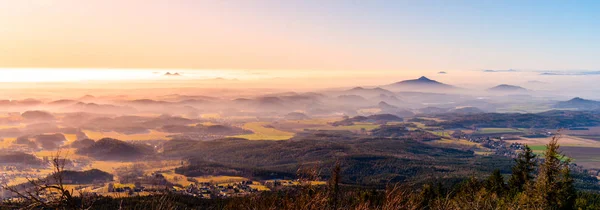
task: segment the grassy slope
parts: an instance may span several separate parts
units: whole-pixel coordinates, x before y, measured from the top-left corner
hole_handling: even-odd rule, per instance
[[[251,122],[246,124],[242,127],[245,129],[250,130],[254,132],[253,134],[237,135],[232,137],[243,138],[250,140],[285,140],[289,139],[293,137],[294,133],[278,130],[274,128],[270,128],[266,127],[270,122]]]

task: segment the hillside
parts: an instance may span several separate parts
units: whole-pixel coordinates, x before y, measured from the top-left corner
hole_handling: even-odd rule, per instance
[[[337,95],[358,95],[362,97],[369,98],[376,97],[382,95],[389,96],[393,96],[396,94],[391,91],[381,88],[370,88],[356,87],[351,89],[334,93]]]
[[[455,89],[456,87],[436,81],[437,80],[432,80],[424,76],[420,77],[421,78],[410,80],[406,80],[387,85],[383,86],[383,88],[387,88],[389,89],[407,91],[405,90],[421,91],[434,90],[441,91],[445,91]]]
[[[7,164],[24,164],[34,166],[38,166],[43,164],[42,160],[33,155],[21,152],[5,152],[1,154],[0,155],[0,165]]]
[[[51,121],[55,119],[55,117],[51,114],[44,111],[34,110],[32,111],[26,111],[21,114],[21,115],[25,120],[38,121]]]
[[[103,171],[96,169],[90,169],[92,170],[80,171],[73,171],[65,170],[67,171],[62,171],[62,176],[64,180],[70,184],[84,184],[99,183],[103,183],[109,181],[113,181],[113,175]]]
[[[502,84],[488,89],[486,90],[493,92],[524,92],[528,91],[528,90],[522,87],[518,86],[505,84]]]
[[[115,139],[108,138],[104,138],[97,141],[89,146],[78,149],[76,152],[79,155],[85,155],[93,158],[97,160],[113,160],[117,161],[126,160],[138,160],[142,158],[154,154],[153,148],[149,146],[141,144],[135,144],[129,143]]]
[[[577,127],[596,126],[600,125],[600,113],[596,112],[572,111],[560,111],[556,110],[532,114],[508,113],[486,113],[464,114],[458,114],[454,113],[450,114],[439,114],[434,116],[444,120],[443,122],[432,122],[426,124],[429,126],[437,126],[445,128],[463,128],[482,127],[517,128],[546,128],[550,129],[569,128]]]
[[[331,125],[336,126],[344,126],[353,125],[354,123],[361,122],[366,122],[373,123],[384,124],[388,122],[399,122],[403,121],[403,119],[395,115],[391,114],[374,114],[376,115],[364,116],[358,116],[330,123]]]
[[[600,109],[600,101],[589,100],[577,97],[570,100],[566,101],[559,102],[554,105],[554,108],[563,109],[570,109],[587,110],[591,110]]]
[[[288,141],[251,141],[239,139],[227,139],[211,141],[186,141],[174,140],[166,143],[163,156],[168,157],[189,157],[194,164],[177,170],[181,174],[208,175],[236,175],[242,174],[256,176],[263,178],[284,178],[280,176],[294,176],[299,165],[312,165],[326,169],[332,165],[335,160],[342,160],[343,183],[376,186],[385,186],[389,180],[415,182],[424,182],[430,178],[443,174],[446,178],[465,176],[475,173],[488,172],[492,169],[487,167],[491,165],[508,169],[511,161],[502,157],[496,157],[492,158],[475,156],[473,152],[433,146],[413,140],[392,138],[364,137],[335,132],[314,131],[300,134]],[[269,176],[269,174],[279,174],[279,176]],[[330,173],[322,173],[326,176]]]

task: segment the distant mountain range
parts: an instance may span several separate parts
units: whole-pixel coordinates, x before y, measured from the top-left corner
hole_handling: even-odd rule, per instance
[[[166,76],[181,76],[178,72],[170,73],[172,72],[167,72],[163,75]]]
[[[570,109],[587,110],[591,110],[600,109],[600,101],[589,100],[578,97],[577,97],[567,101],[558,102],[554,107],[554,108],[565,109]]]
[[[390,96],[394,96],[396,94],[391,91],[381,88],[370,88],[357,87],[344,91],[340,92],[346,95],[358,95],[363,97],[368,98],[376,97],[382,95]]]
[[[528,91],[528,90],[522,87],[518,86],[505,84],[501,84],[501,85],[496,86],[488,89],[488,91],[499,92],[524,92]]]
[[[387,85],[386,85],[382,87],[388,89],[401,90],[405,90],[420,91],[422,90],[427,91],[436,90],[434,91],[449,90],[456,89],[456,87],[454,86],[442,83],[435,80],[432,80],[424,76],[420,77],[421,78],[410,80],[406,80]]]
[[[418,110],[421,114],[438,114],[446,113],[467,114],[473,114],[484,113],[486,112],[476,107],[468,106],[464,106],[466,107],[443,108],[435,107],[428,107],[422,108]]]

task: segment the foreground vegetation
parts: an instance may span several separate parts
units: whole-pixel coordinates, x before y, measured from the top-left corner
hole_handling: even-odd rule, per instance
[[[542,158],[538,158],[528,146],[516,159],[510,175],[505,178],[500,170],[496,170],[485,179],[471,177],[457,184],[436,182],[416,187],[399,183],[389,184],[385,190],[380,190],[347,186],[341,184],[342,176],[342,167],[339,161],[332,167],[327,186],[310,185],[310,180],[318,179],[319,174],[317,169],[298,170],[297,175],[302,185],[244,197],[212,199],[208,200],[184,195],[171,193],[141,197],[117,198],[90,196],[73,197],[69,191],[65,190],[60,182],[55,184],[40,184],[39,192],[23,194],[21,202],[2,204],[1,209],[22,208],[81,209],[379,209],[383,210],[394,209],[600,209],[600,194],[584,191],[577,191],[574,184],[575,180],[570,169],[570,160],[560,153],[556,136],[550,141]],[[40,199],[39,195],[43,193],[45,188],[57,189],[59,193],[50,200]]]

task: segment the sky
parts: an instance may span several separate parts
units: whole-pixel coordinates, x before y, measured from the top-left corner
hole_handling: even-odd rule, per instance
[[[425,1],[291,0],[283,1],[183,0],[0,0],[0,68],[9,69],[33,68],[69,69],[96,69],[82,78],[101,77],[97,69],[190,69],[211,70],[263,70],[269,72],[323,72],[346,72],[351,75],[366,72],[392,73],[400,75],[404,72],[427,71],[447,71],[468,72],[489,69],[550,70],[569,71],[600,70],[600,2],[596,1]],[[37,75],[46,79],[55,74]]]

